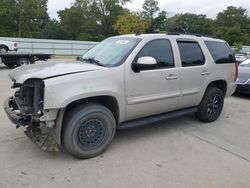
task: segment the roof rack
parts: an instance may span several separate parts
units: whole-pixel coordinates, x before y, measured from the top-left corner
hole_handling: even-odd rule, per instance
[[[216,36],[206,35],[199,34],[185,33],[171,32],[165,34],[170,35],[187,35],[199,37],[204,37],[217,38]]]

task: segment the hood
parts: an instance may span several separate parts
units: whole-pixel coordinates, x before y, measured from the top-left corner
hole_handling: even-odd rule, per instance
[[[91,64],[78,61],[76,62],[58,62],[54,63],[48,62],[34,65],[22,66],[15,69],[9,74],[10,78],[15,82],[21,84],[28,79],[36,78],[41,79],[47,79],[66,75],[92,71],[101,69],[105,69],[105,67],[103,67]]]

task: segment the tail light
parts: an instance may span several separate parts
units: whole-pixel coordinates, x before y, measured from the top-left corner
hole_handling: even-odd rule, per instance
[[[14,46],[15,47],[17,47],[17,43],[15,41]]]
[[[237,81],[238,79],[238,63],[235,63],[235,80],[233,81]]]

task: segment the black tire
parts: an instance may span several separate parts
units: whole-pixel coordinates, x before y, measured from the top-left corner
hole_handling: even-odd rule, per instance
[[[16,66],[29,65],[30,63],[30,62],[28,58],[20,58],[18,59],[16,64],[18,65]]]
[[[92,103],[89,103],[78,106],[71,110],[67,113],[63,123],[62,137],[62,141],[65,148],[70,154],[78,158],[85,159],[89,158],[94,157],[104,152],[111,142],[112,141],[116,131],[116,122],[114,117],[111,111],[105,107],[101,105]]]
[[[11,64],[5,63],[5,67],[6,65],[9,69],[13,69],[15,66],[15,64]]]
[[[0,46],[0,53],[8,53],[9,50],[7,46]]]
[[[196,116],[200,121],[205,122],[212,122],[218,119],[223,109],[224,103],[224,96],[223,91],[215,87],[208,87],[204,96],[198,108],[198,113],[197,111]]]

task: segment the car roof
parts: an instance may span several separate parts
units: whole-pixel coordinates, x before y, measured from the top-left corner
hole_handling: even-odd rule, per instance
[[[136,38],[144,40],[150,40],[166,38],[169,39],[188,39],[200,41],[199,40],[207,41],[211,41],[226,42],[223,40],[211,37],[203,36],[199,35],[183,34],[173,34],[169,33],[171,34],[132,34],[116,36],[117,37],[123,37]]]

